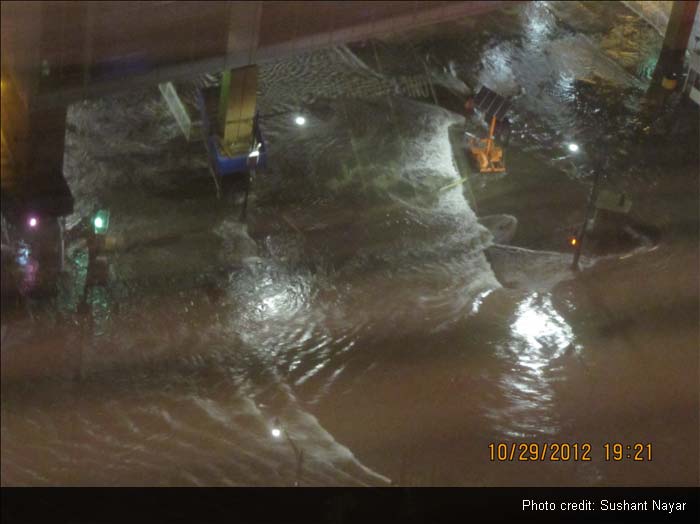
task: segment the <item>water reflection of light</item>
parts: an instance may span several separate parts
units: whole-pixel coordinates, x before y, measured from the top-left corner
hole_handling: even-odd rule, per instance
[[[479,310],[485,298],[493,292],[493,289],[490,289],[479,294],[474,301],[472,307],[471,313],[474,314],[478,313]]]
[[[479,76],[479,83],[489,86],[501,94],[507,94],[516,92],[519,87],[512,69],[512,58],[513,50],[511,45],[497,45],[485,51],[482,60],[485,65]]]
[[[529,20],[528,29],[528,35],[532,41],[541,41],[547,32],[547,24],[540,18],[533,18]]]
[[[558,77],[556,84],[555,90],[563,100],[573,101],[575,97],[574,88],[574,84],[575,78],[571,75],[563,73]]]
[[[17,253],[17,263],[21,266],[25,266],[28,264],[30,255],[29,248],[25,245],[23,245],[18,248]]]
[[[574,338],[572,330],[563,317],[557,313],[548,295],[541,295],[535,292],[522,302],[519,306],[516,313],[517,318],[511,327],[513,335],[526,344],[518,344],[518,359],[520,363],[540,376],[543,368],[553,359],[561,355],[564,350],[571,345]]]
[[[269,277],[265,277],[262,281],[257,291],[255,310],[258,317],[262,319],[269,318],[288,318],[294,315],[304,303],[307,290],[294,283],[281,284]]]
[[[497,414],[501,431],[506,435],[513,438],[524,438],[535,435],[553,435],[558,433],[561,427],[555,407],[555,391],[551,382],[559,380],[556,376],[559,367],[551,365],[554,360],[564,355],[571,346],[574,336],[571,328],[562,316],[557,313],[548,294],[533,293],[520,302],[515,312],[515,318],[511,326],[511,340],[505,348],[506,352],[505,356],[510,364],[508,370],[500,381],[507,407]]]
[[[284,292],[263,298],[262,301],[263,308],[268,312],[273,314],[283,312],[286,304],[287,304],[286,295]]]
[[[21,270],[21,287],[26,290],[31,289],[38,281],[38,264],[32,256],[31,250],[27,244],[21,242],[16,252],[16,261]]]
[[[535,46],[541,44],[549,40],[549,34],[551,30],[551,24],[548,18],[548,15],[546,3],[542,3],[540,4],[532,4],[530,8],[526,12],[527,19],[526,26],[526,32],[528,40]]]

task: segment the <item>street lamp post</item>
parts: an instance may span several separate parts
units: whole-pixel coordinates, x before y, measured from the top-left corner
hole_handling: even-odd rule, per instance
[[[585,235],[589,218],[591,203],[593,200],[593,194],[590,194],[588,203],[585,214],[583,223],[578,233],[571,241],[571,245],[575,247],[575,248],[572,266],[572,270],[577,271],[579,270],[578,262],[580,258],[582,245]],[[580,147],[577,143],[571,142],[566,145],[566,149],[574,156],[578,156],[580,151]],[[578,167],[577,163],[573,162],[572,163],[577,170]],[[594,191],[597,184],[595,182],[594,187]]]
[[[590,192],[583,223],[579,232],[576,238],[575,250],[572,265],[572,269],[575,271],[579,271],[579,262],[584,238],[589,228],[589,222],[591,219],[591,215],[594,211],[601,171],[600,169],[596,169],[595,172],[594,182]]]
[[[572,271],[579,271],[579,262],[585,237],[591,226],[591,221],[595,214],[596,201],[598,194],[598,188],[603,169],[599,166],[595,166],[595,170],[593,185],[590,191],[583,222],[579,231],[572,244],[575,248],[572,264]],[[576,143],[569,143],[566,148],[573,154],[579,154],[580,148]],[[607,160],[606,158],[604,167],[607,168]]]
[[[304,451],[296,444],[286,429],[280,424],[279,419],[275,419],[275,422],[271,430],[271,435],[276,439],[280,439],[283,435],[294,452],[296,467],[295,479],[294,486],[299,486],[301,481],[304,455]]]

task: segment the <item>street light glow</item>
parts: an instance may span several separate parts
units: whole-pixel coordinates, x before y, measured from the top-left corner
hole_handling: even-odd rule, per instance
[[[280,438],[282,434],[281,430],[279,428],[275,427],[276,428],[272,428],[271,433],[274,438]]]
[[[294,121],[296,125],[301,126],[305,125],[306,121],[305,117],[304,117],[300,115],[298,116],[296,116]]]
[[[35,217],[30,217],[28,223],[28,225],[32,228],[36,228],[38,224],[38,219]]]
[[[107,209],[99,209],[95,214],[92,221],[94,229],[94,233],[100,235],[105,234],[109,226],[110,214]]]
[[[575,153],[579,151],[579,146],[575,143],[569,143],[568,146],[567,145],[569,151]]]

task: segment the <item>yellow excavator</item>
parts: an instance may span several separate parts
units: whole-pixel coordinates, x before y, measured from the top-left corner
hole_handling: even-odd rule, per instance
[[[473,107],[483,113],[489,126],[488,136],[484,138],[477,137],[469,133],[464,133],[468,136],[467,145],[468,149],[480,173],[504,173],[506,169],[502,148],[495,143],[497,126],[502,125],[507,126],[508,124],[505,114],[511,105],[509,101],[486,87],[482,87],[473,100]]]

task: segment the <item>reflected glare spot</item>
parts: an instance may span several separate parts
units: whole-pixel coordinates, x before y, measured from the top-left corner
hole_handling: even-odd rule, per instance
[[[485,298],[493,292],[493,290],[487,290],[487,291],[480,293],[474,301],[471,313],[474,314],[478,313],[479,310]]]
[[[513,335],[525,344],[518,345],[518,359],[520,364],[528,368],[537,375],[541,374],[543,368],[547,366],[551,359],[555,358],[572,343],[574,336],[571,328],[562,316],[558,314],[553,305],[549,296],[539,296],[536,292],[520,304],[516,313],[517,317],[512,326]]]
[[[278,293],[278,294],[261,299],[264,307],[268,312],[273,313],[279,313],[286,309],[285,308],[287,301],[287,296],[283,293]]]

